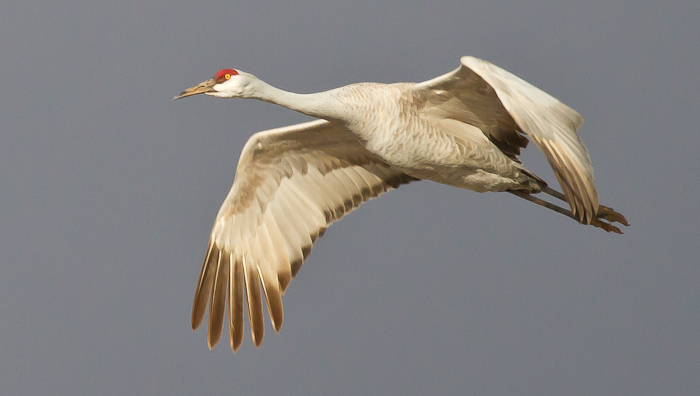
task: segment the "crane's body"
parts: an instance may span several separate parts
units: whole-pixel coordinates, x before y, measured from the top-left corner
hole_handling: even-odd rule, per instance
[[[410,83],[387,84],[359,83],[336,89],[325,93],[342,108],[350,109],[338,118],[330,120],[339,123],[359,140],[367,150],[411,176],[480,192],[519,189],[531,179],[522,174],[520,165],[506,156],[477,128],[463,125],[461,130],[450,129],[426,119],[421,113],[424,108],[423,92]]]
[[[242,345],[244,294],[254,342],[258,347],[263,340],[262,292],[274,327],[279,332],[283,318],[281,295],[310,252],[313,244],[329,225],[364,202],[402,184],[423,179],[479,192],[506,191],[568,216],[584,224],[590,224],[610,232],[622,233],[612,222],[628,225],[624,216],[598,203],[589,154],[576,133],[583,120],[578,113],[544,92],[508,72],[480,59],[465,56],[455,71],[425,82],[388,84],[358,83],[316,94],[295,94],[275,88],[249,74],[235,69],[224,69],[208,80],[181,93],[177,98],[203,93],[211,96],[251,98],[277,104],[320,119],[313,121],[254,134],[243,149],[234,184],[217,216],[195,296],[192,320],[193,329],[199,327],[209,304],[209,347],[218,343],[223,327],[224,311],[228,299],[231,348],[235,351]],[[517,156],[528,143],[531,138],[547,157],[563,190],[563,194],[549,188],[545,182],[523,167]],[[571,211],[533,197],[540,191],[569,203]]]

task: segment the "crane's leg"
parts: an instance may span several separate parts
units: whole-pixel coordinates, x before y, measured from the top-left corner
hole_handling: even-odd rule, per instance
[[[548,186],[541,186],[541,191],[549,195],[565,202],[566,202],[566,199],[563,193],[561,193],[553,189]]]
[[[618,222],[625,226],[629,226],[629,224],[625,217],[620,213],[609,207],[603,205],[599,205],[599,209],[596,217],[604,219],[610,222]],[[563,201],[567,203],[565,196],[561,193],[547,186],[541,187],[541,191],[553,197]]]
[[[626,226],[630,225],[624,217],[624,216],[615,211],[610,208],[601,205],[596,218],[592,220],[591,225],[602,229],[608,232],[612,232],[622,234],[621,230],[610,223],[616,221]],[[512,194],[559,213],[578,221],[575,215],[569,210],[555,205],[534,196],[528,192],[516,190],[507,190]],[[546,186],[542,191],[554,197],[565,201],[563,194]],[[604,219],[610,222],[600,220]]]

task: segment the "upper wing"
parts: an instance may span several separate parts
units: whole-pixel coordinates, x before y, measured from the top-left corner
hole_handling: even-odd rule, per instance
[[[252,136],[243,149],[233,185],[216,218],[195,294],[191,325],[195,329],[202,323],[208,303],[210,307],[208,342],[211,349],[218,341],[222,332],[227,296],[229,301],[229,332],[231,347],[234,352],[240,347],[243,336],[244,293],[247,299],[249,320],[254,343],[258,347],[263,340],[264,329],[261,284],[273,326],[279,332],[283,319],[281,296],[311,250],[313,244],[329,225],[364,202],[402,184],[417,180],[397,170],[366,150],[352,134],[324,120],[319,120],[258,133]]]
[[[598,199],[594,184],[593,168],[587,149],[576,133],[584,119],[575,111],[543,91],[507,71],[481,59],[470,57],[462,57],[460,67],[452,72],[414,86],[418,96],[425,96],[423,112],[428,116],[453,119],[476,126],[505,154],[516,160],[521,148],[526,147],[528,141],[521,133],[532,139],[548,160],[574,213],[582,223],[590,224],[598,210]]]

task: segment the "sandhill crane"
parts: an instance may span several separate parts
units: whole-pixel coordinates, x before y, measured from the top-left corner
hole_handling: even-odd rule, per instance
[[[175,99],[200,94],[223,98],[252,98],[280,105],[319,119],[254,134],[243,148],[233,185],[216,218],[196,290],[192,315],[192,330],[199,328],[209,304],[208,346],[212,349],[221,337],[227,301],[230,346],[235,353],[243,339],[244,294],[254,344],[259,347],[263,339],[264,327],[261,285],[273,327],[278,333],[283,321],[282,295],[310,252],[313,244],[331,224],[366,201],[403,184],[424,179],[479,192],[506,191],[577,220],[611,232],[622,233],[614,222],[627,226],[626,218],[608,207],[599,205],[590,158],[576,132],[584,120],[579,114],[553,97],[514,75],[486,61],[471,57],[462,57],[460,66],[454,71],[425,82],[388,84],[361,83],[313,94],[296,94],[274,88],[252,75],[236,69],[222,69],[212,78],[182,92]],[[528,143],[531,138],[549,161],[563,191],[559,193],[522,166],[518,156]],[[542,192],[568,203],[571,210],[556,206],[532,195]]]

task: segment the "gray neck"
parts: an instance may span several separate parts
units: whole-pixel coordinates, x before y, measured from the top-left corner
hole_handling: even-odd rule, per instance
[[[249,97],[282,106],[301,113],[317,118],[332,120],[337,120],[341,118],[340,109],[340,104],[336,98],[328,91],[318,93],[306,94],[298,94],[282,90],[272,86],[260,80],[256,80],[253,84],[252,94]]]

